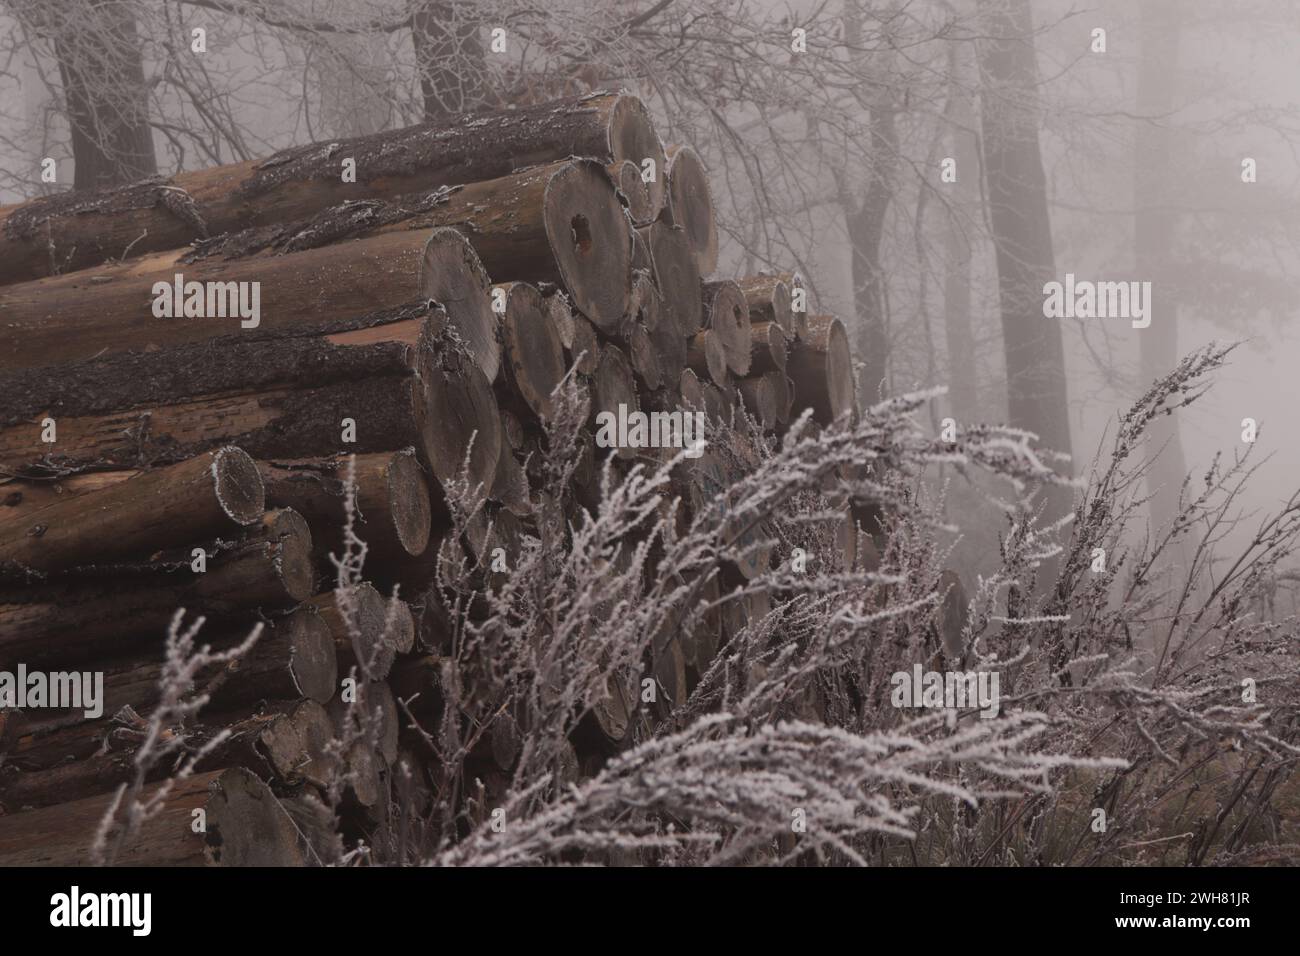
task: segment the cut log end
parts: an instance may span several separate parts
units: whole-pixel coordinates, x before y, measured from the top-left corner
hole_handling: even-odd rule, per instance
[[[397,540],[407,555],[416,556],[422,554],[428,545],[431,531],[432,505],[428,485],[423,472],[413,452],[408,450],[393,455],[387,469],[388,508]]]
[[[510,382],[529,410],[543,422],[549,421],[552,413],[552,392],[564,376],[566,365],[559,330],[552,321],[546,303],[537,288],[527,283],[512,283],[506,290],[506,307],[503,317],[502,330]]]
[[[736,375],[743,376],[749,373],[751,361],[752,331],[747,302],[744,294],[738,284],[731,280],[707,283],[703,286],[704,308],[707,327],[720,341],[725,351],[727,367]]]
[[[256,462],[241,449],[231,446],[225,446],[214,452],[212,458],[212,472],[216,497],[221,508],[230,519],[240,525],[248,525],[257,521],[265,511],[265,491]]]
[[[421,296],[440,304],[445,312],[448,327],[454,329],[469,353],[490,382],[496,379],[500,365],[500,348],[496,331],[496,318],[491,308],[490,280],[478,256],[468,239],[455,229],[444,227],[433,230],[424,248],[420,263],[418,286]]]
[[[668,197],[666,209],[672,224],[682,227],[696,256],[700,274],[704,276],[711,275],[717,268],[719,242],[713,203],[706,169],[698,154],[692,147],[676,145],[667,148],[668,164],[666,173]]]
[[[681,334],[690,337],[703,327],[703,305],[700,291],[701,279],[697,259],[683,229],[658,222],[647,229],[643,237],[647,240],[654,265],[656,282],[664,301],[664,306]]]
[[[547,181],[544,201],[546,234],[562,280],[576,308],[604,331],[614,332],[625,314],[631,297],[631,249],[630,227],[605,170],[598,163],[577,161],[562,165]]]
[[[610,115],[609,130],[610,155],[617,162],[629,161],[639,170],[647,160],[652,160],[657,171],[666,172],[667,162],[663,145],[656,132],[648,110],[642,101],[635,96],[620,94]],[[656,175],[647,185],[647,221],[656,218],[666,203],[665,175]]]

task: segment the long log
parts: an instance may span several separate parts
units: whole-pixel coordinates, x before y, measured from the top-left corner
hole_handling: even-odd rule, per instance
[[[170,180],[151,180],[116,189],[62,194],[0,209],[0,285],[98,265],[110,259],[179,248],[197,239],[257,226],[296,221],[345,202],[397,195],[504,176],[521,167],[571,156],[593,157],[609,163],[654,161],[661,171],[667,164],[647,109],[637,98],[626,94],[603,93],[477,117],[442,127],[423,125],[335,142],[289,148],[268,158],[179,174]],[[647,186],[651,219],[664,203],[663,175]],[[355,159],[356,182],[343,182],[342,160]]]
[[[355,490],[354,533],[368,545],[367,560],[392,561],[421,554],[429,542],[433,509],[428,486],[412,448],[401,451],[356,455],[350,468]],[[275,507],[289,507],[302,514],[312,528],[316,551],[341,554],[349,469],[349,456],[338,455],[325,458],[264,461],[258,463],[268,503]]]
[[[149,472],[90,494],[70,497],[14,518],[0,517],[0,571],[7,566],[46,572],[152,552],[239,528],[257,521],[265,510],[263,487],[254,461],[239,448],[227,446],[166,468]]]
[[[294,605],[312,593],[311,535],[304,520],[290,510],[270,511],[250,532],[208,561],[207,570],[180,583],[142,582],[137,578],[121,582],[34,585],[0,588],[0,663],[56,663],[97,659],[126,651],[151,638],[160,643],[178,607],[193,613],[247,619],[250,612],[260,608],[271,610]]]
[[[350,205],[328,209],[309,222],[229,236],[195,251],[175,250],[117,266],[0,288],[0,370],[77,360],[100,354],[296,329],[315,329],[403,305],[415,298],[438,299],[483,371],[495,378],[497,358],[492,347],[493,320],[483,288],[483,271],[512,279],[560,283],[567,289],[576,307],[600,326],[617,326],[631,295],[631,240],[626,218],[604,171],[597,163],[576,160],[525,170],[503,179],[473,184],[435,201],[426,196],[372,202],[363,217]],[[153,312],[160,296],[178,285],[191,283],[220,284],[221,289],[259,291],[257,328],[243,327],[244,318],[157,318]],[[440,229],[454,227],[474,243],[473,249]],[[91,314],[82,307],[89,296],[97,303]]]
[[[292,787],[306,780],[323,783],[327,775],[326,747],[334,729],[324,708],[316,701],[279,702],[267,708],[231,715],[203,715],[199,724],[189,730],[185,750],[190,753],[208,749],[196,768],[202,772],[240,766],[256,773],[262,778]],[[62,803],[106,792],[132,780],[136,776],[135,755],[144,739],[142,732],[129,728],[105,726],[103,740],[93,753],[64,753],[59,762],[37,769],[0,774],[0,809],[10,812]],[[145,779],[152,782],[171,774],[171,765],[161,762],[150,769]],[[27,754],[18,755],[19,765]]]
[[[499,445],[500,416],[485,377],[463,351],[444,343],[435,349],[437,322],[424,318],[331,335],[230,343],[217,350],[204,345],[181,346],[160,354],[113,355],[59,368],[13,373],[0,379],[0,471],[23,474],[132,467],[184,459],[232,442],[256,457],[308,457],[342,451],[377,452],[412,446],[441,482],[460,473],[471,433],[478,432],[470,459],[471,476],[490,485]],[[56,443],[41,443],[39,422],[47,415],[56,418]],[[344,444],[344,419],[355,423],[355,442]]]
[[[726,353],[727,366],[735,375],[742,376],[749,374],[751,361],[752,333],[748,308],[744,294],[736,283],[730,279],[703,284],[703,300],[706,327],[720,339]]]
[[[714,207],[711,196],[707,172],[698,154],[691,146],[671,145],[666,148],[667,164],[667,200],[665,204],[665,222],[682,227],[695,253],[701,276],[709,276],[716,270],[719,246]]]
[[[159,812],[146,820],[124,846],[115,862],[120,865],[149,866],[206,865],[235,866],[302,866],[307,860],[306,848],[289,817],[267,785],[247,770],[237,768],[207,772],[177,782],[166,796]],[[92,845],[112,798],[108,795],[87,798],[27,812],[0,816],[0,866],[84,866],[92,863]],[[194,832],[195,810],[204,810],[204,832]],[[157,791],[150,787],[141,797],[146,800]]]
[[[807,407],[813,409],[813,417],[819,423],[825,425],[846,414],[852,414],[856,407],[852,359],[847,332],[839,320],[830,316],[811,316],[808,321],[808,332],[790,351],[787,367],[788,374],[794,385],[794,404],[791,414],[796,415]]]
[[[754,419],[766,430],[772,430],[778,423],[778,398],[773,381],[766,374],[738,380],[737,386],[745,408]]]
[[[290,614],[263,625],[263,631],[250,651],[231,662],[213,665],[197,674],[190,686],[191,692],[205,693],[210,698],[205,710],[227,711],[263,700],[288,700],[306,698],[322,703],[331,699],[338,686],[337,659],[332,635],[314,607],[306,604]],[[102,660],[93,666],[104,673],[102,707],[105,718],[127,707],[144,714],[158,702],[166,665],[158,651]],[[83,710],[49,710],[31,714],[23,733],[40,735],[86,722]],[[197,640],[220,651],[239,644],[248,636],[251,624],[206,626]]]

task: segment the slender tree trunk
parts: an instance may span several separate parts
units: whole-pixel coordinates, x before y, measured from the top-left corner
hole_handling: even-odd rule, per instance
[[[1141,7],[1137,110],[1139,119],[1135,135],[1134,178],[1136,279],[1151,281],[1155,290],[1150,327],[1138,331],[1140,362],[1139,391],[1174,368],[1177,360],[1177,305],[1169,282],[1163,282],[1174,237],[1175,217],[1168,187],[1173,150],[1166,117],[1174,109],[1175,77],[1178,62],[1179,20],[1173,4],[1165,0],[1147,0]],[[1186,463],[1177,417],[1165,414],[1152,421],[1147,429],[1148,489],[1153,525],[1166,528],[1177,515],[1180,488],[1186,474]]]
[[[961,68],[958,48],[954,43],[950,60],[952,83],[946,118],[951,130],[951,156],[955,161],[957,180],[952,189],[945,232],[946,270],[944,281],[944,318],[948,364],[949,407],[960,417],[974,419],[978,408],[974,339],[971,317],[971,238],[969,233],[979,199],[978,179],[979,173],[978,137],[973,130],[975,121],[974,102],[965,85],[970,78]]]
[[[1041,446],[1068,454],[1071,449],[1061,327],[1057,321],[1043,317],[1043,286],[1056,276],[1045,180],[1038,139],[1038,80],[1034,50],[1032,17],[1028,0],[979,0],[988,39],[978,46],[982,93],[981,114],[983,156],[998,269],[1008,391],[1009,424],[1037,433]]]
[[[894,192],[893,169],[898,151],[898,135],[895,120],[897,109],[893,94],[886,87],[869,107],[870,155],[865,158],[867,182],[865,191],[859,200],[846,196],[842,201],[851,252],[851,271],[858,328],[856,354],[862,365],[858,385],[861,405],[869,405],[879,401],[886,391],[889,353],[889,342],[884,277],[880,257],[885,219]],[[845,26],[846,42],[852,50],[860,47],[863,15],[860,3],[851,2],[846,5]]]
[[[128,183],[157,173],[157,163],[148,116],[148,90],[145,82],[141,50],[132,4],[123,0],[76,0],[40,7],[23,4],[38,32],[51,36],[61,76],[75,164],[74,190],[85,190]]]

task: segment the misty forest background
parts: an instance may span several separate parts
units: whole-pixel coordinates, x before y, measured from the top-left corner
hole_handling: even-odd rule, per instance
[[[915,410],[923,432],[938,436],[942,419],[1005,424],[1034,433],[1043,447],[1072,455],[1056,471],[1095,483],[1083,501],[1127,494],[1123,520],[1104,529],[1140,549],[1181,520],[1182,529],[1133,585],[1087,601],[1113,611],[1154,579],[1162,584],[1143,610],[1158,631],[1190,599],[1211,606],[1268,514],[1288,507],[1299,471],[1296,309],[1300,107],[1296,102],[1300,9],[1284,0],[801,0],[555,0],[539,6],[495,0],[5,0],[0,3],[0,203],[259,157],[290,145],[348,137],[600,89],[630,88],[649,104],[664,142],[692,143],[707,163],[722,241],[720,276],[797,268],[821,311],[840,316],[853,337],[860,406],[940,385],[948,392]],[[1034,549],[998,503],[1002,479],[938,459],[920,471],[914,494],[936,510],[931,541],[977,596],[1023,574]],[[1203,834],[1188,860],[1247,861],[1244,846],[1265,842],[1287,859],[1293,833],[1253,831],[1265,809],[1294,827],[1297,812],[1276,802],[1294,761],[1292,710],[1262,746],[1268,762],[1237,842]],[[1127,319],[1044,319],[1042,285],[1071,272],[1081,279],[1151,281],[1155,305],[1149,328],[1133,329]],[[1269,560],[1224,619],[1256,614],[1271,653],[1287,653],[1300,575],[1288,545],[1272,540]],[[1198,741],[1263,733],[1251,719],[1150,700],[1127,684],[1112,705],[1168,707]],[[1248,453],[1252,475],[1218,512],[1186,507]],[[1156,401],[1137,423],[1121,417],[1159,378],[1174,374],[1171,394],[1197,397],[1171,415]],[[1116,435],[1135,441],[1136,478],[1106,484]],[[990,862],[990,842],[952,840],[931,861]],[[1226,357],[1179,370],[1182,358],[1214,341],[1243,343]],[[1165,839],[1162,790],[1132,846]],[[1096,542],[1083,537],[1051,560],[1067,569]],[[1039,501],[1049,521],[1069,511],[1059,491]],[[999,841],[1024,814],[1014,811],[991,826]],[[1213,528],[1214,552],[1201,557],[1196,529]],[[1025,837],[1043,860],[1053,856],[1041,831]],[[1259,422],[1258,442],[1242,443],[1243,418]],[[1156,762],[1188,766],[1162,742]],[[492,28],[505,28],[506,52],[491,51]],[[42,158],[56,160],[57,182],[42,181]],[[193,29],[205,30],[206,53],[192,52]],[[794,30],[806,30],[806,52],[792,50]],[[956,182],[942,181],[946,159],[955,160]],[[1254,159],[1255,182],[1243,182],[1244,159]],[[1058,804],[1064,816],[1090,804]],[[1209,371],[1213,388],[1192,383]]]

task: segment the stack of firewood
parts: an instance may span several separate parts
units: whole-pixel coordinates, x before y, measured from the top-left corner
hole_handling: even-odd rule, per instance
[[[690,146],[663,146],[641,101],[626,93],[597,96],[283,151],[275,156],[101,192],[67,193],[0,209],[0,671],[103,672],[104,700],[98,719],[74,709],[0,707],[0,864],[87,862],[97,823],[119,785],[132,779],[166,664],[160,648],[177,607],[206,618],[200,640],[219,649],[238,644],[257,621],[265,631],[248,655],[195,678],[212,701],[185,731],[197,749],[221,729],[230,730],[117,857],[121,863],[311,863],[304,792],[322,785],[324,749],[348,714],[339,690],[364,653],[368,701],[382,716],[380,746],[352,756],[347,806],[362,826],[383,812],[388,771],[408,748],[398,702],[436,679],[442,611],[426,598],[449,515],[443,488],[463,471],[487,490],[497,541],[463,541],[475,551],[529,532],[537,487],[524,462],[541,454],[555,388],[574,363],[597,411],[700,409],[719,421],[738,406],[775,433],[807,407],[824,424],[855,407],[848,339],[840,321],[792,307],[803,296],[792,274],[715,279],[719,243],[704,165]],[[349,472],[355,489],[355,532],[369,547],[350,627],[336,604],[331,556],[342,552]],[[679,685],[727,640],[725,619],[712,639],[676,642],[662,680]],[[502,719],[483,758],[507,774],[522,731]],[[728,479],[710,455],[698,460],[703,494],[715,493]],[[600,490],[595,466],[578,470],[575,500],[589,503]],[[628,721],[606,712],[598,723],[615,746]],[[256,310],[236,314],[237,291],[256,284]]]

